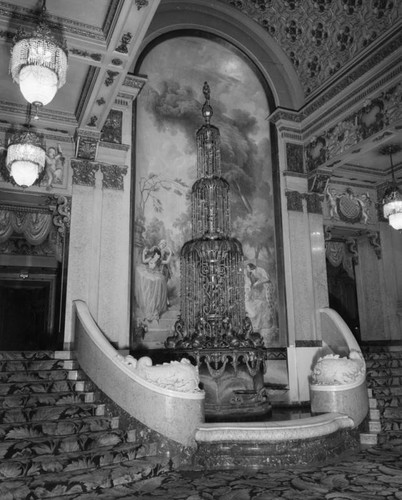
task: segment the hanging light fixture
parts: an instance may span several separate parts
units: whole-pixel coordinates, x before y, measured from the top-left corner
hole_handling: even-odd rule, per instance
[[[10,67],[10,72],[14,81],[18,84],[25,99],[37,109],[50,103],[59,88],[63,86],[66,80],[67,62],[67,49],[64,41],[60,35],[56,36],[51,30],[46,20],[47,13],[46,6],[46,0],[43,0],[42,7],[35,30],[29,34],[21,28],[17,32],[11,54]]]
[[[389,144],[379,150],[380,154],[388,154],[390,158],[392,180],[384,192],[383,201],[383,211],[384,217],[388,219],[389,223],[394,229],[401,230],[402,228],[402,194],[397,185],[394,172],[394,168],[392,159],[392,155],[402,150],[398,144]]]
[[[7,150],[6,165],[11,175],[19,186],[26,188],[33,184],[44,169],[46,152],[43,137],[28,129],[16,132],[12,136],[9,141]]]

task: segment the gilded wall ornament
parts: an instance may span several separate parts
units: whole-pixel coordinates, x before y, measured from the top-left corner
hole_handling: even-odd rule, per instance
[[[95,163],[90,162],[86,160],[79,160],[71,159],[71,166],[73,170],[73,176],[72,181],[73,185],[79,185],[91,187],[95,187],[95,174],[99,169],[99,165]]]
[[[350,187],[346,188],[344,192],[340,193],[333,187],[327,186],[326,193],[326,199],[330,220],[339,220],[344,222],[353,224],[358,223],[368,224],[370,217],[370,206],[372,205],[372,201],[368,192],[357,195],[355,193]]]
[[[118,52],[126,54],[128,53],[128,46],[132,39],[132,35],[130,32],[126,32],[128,33],[123,34],[120,44],[115,50]]]
[[[104,83],[107,87],[113,84],[114,82],[115,77],[119,74],[119,72],[110,70],[107,70],[107,78],[106,78]]]
[[[367,237],[370,244],[372,246],[377,257],[377,259],[381,259],[382,255],[381,241],[380,234],[378,231],[368,231],[367,233]]]

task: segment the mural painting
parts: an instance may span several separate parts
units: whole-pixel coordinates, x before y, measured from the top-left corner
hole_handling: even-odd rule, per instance
[[[263,87],[250,65],[234,51],[214,40],[198,37],[182,36],[163,41],[148,52],[136,72],[149,78],[137,101],[135,232],[135,316],[146,340],[154,331],[169,333],[180,311],[180,250],[185,241],[191,239],[190,189],[196,178],[196,131],[203,123],[201,109],[203,102],[202,86],[207,79],[211,89],[211,102],[214,112],[212,124],[220,128],[222,173],[231,186],[232,234],[242,242],[245,259],[245,283],[246,309],[256,331],[261,333],[267,346],[279,345],[276,255],[272,176],[269,130],[266,118],[269,113],[266,95]]]

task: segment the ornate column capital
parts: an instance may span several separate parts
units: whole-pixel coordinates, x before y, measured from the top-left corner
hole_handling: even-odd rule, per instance
[[[99,169],[99,165],[95,163],[85,160],[81,160],[71,159],[71,166],[73,170],[73,174],[72,183],[77,185],[81,185],[91,187],[95,187],[95,174]]]
[[[288,211],[292,211],[303,212],[303,203],[302,201],[304,196],[303,194],[298,192],[299,191],[286,191],[285,193],[287,200],[287,209]]]
[[[323,215],[322,202],[324,198],[323,195],[316,193],[306,193],[304,196],[306,200],[307,204],[307,212],[312,214],[316,214]]]
[[[109,165],[101,165],[100,168],[103,175],[102,186],[103,190],[104,189],[124,190],[124,176],[127,174],[128,168],[127,166]]]

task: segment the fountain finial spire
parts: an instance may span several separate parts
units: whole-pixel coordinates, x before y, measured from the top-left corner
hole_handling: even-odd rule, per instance
[[[213,109],[211,105],[210,104],[210,88],[208,82],[204,82],[203,88],[203,92],[205,100],[205,102],[202,108],[202,113],[206,123],[208,125],[210,124],[210,120],[213,114]]]

